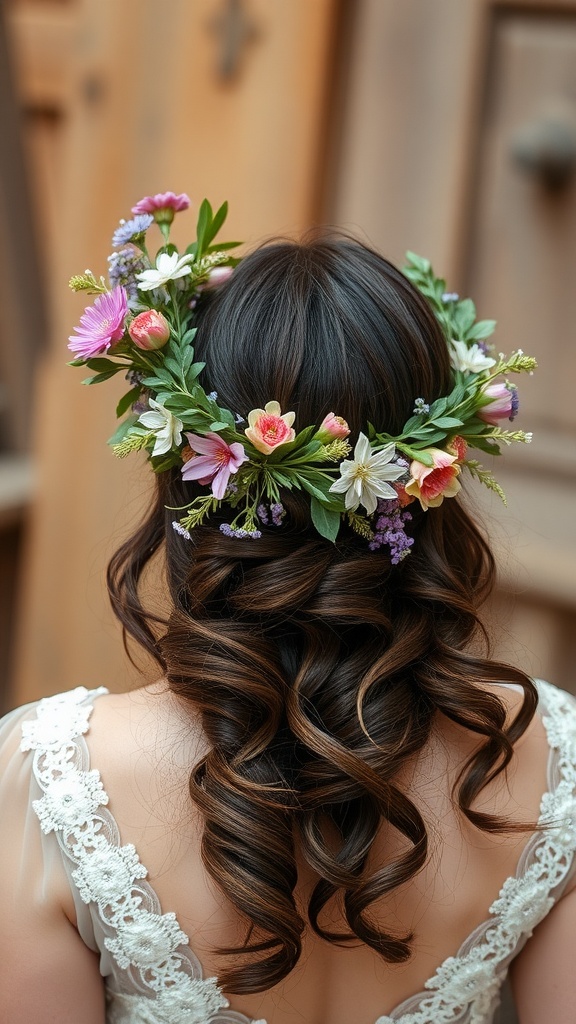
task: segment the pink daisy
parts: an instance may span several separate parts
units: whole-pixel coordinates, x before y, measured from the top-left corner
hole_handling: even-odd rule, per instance
[[[75,329],[75,334],[69,337],[69,343],[68,348],[82,358],[87,359],[107,351],[113,343],[120,340],[123,336],[125,328],[124,324],[128,311],[127,294],[124,287],[118,286],[109,293],[98,295],[92,307],[87,307],[80,319],[80,324]]]
[[[212,483],[212,495],[219,500],[223,498],[227,487],[230,475],[236,472],[242,464],[248,458],[242,444],[235,442],[229,445],[216,433],[209,433],[203,437],[187,433],[186,436],[193,451],[201,454],[187,461],[181,469],[183,480],[196,480],[202,484]]]
[[[185,193],[176,195],[173,191],[164,192],[142,198],[132,209],[132,213],[137,214],[151,214],[158,220],[157,214],[161,211],[172,210],[172,218],[174,213],[187,209],[190,204],[190,197]]]

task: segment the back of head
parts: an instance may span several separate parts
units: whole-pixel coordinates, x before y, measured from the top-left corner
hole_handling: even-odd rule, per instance
[[[287,517],[281,529],[264,525],[258,542],[240,541],[219,532],[220,512],[185,541],[171,529],[172,508],[189,503],[197,487],[175,470],[158,476],[158,500],[142,530],[116,556],[109,571],[113,604],[128,631],[155,654],[173,690],[199,709],[211,750],[191,776],[191,794],[204,814],[203,854],[208,871],[254,930],[242,951],[248,961],[221,974],[225,989],[242,992],[268,988],[286,975],[299,958],[304,925],[293,896],[297,878],[295,843],[319,877],[307,910],[310,926],[328,941],[342,940],[320,924],[321,909],[339,892],[350,938],[361,938],[393,963],[410,955],[410,937],[385,934],[370,921],[370,904],[412,877],[426,860],[426,826],[410,797],[394,783],[399,769],[426,744],[435,714],[442,713],[486,739],[460,783],[457,795],[463,813],[480,828],[496,830],[505,824],[470,808],[490,773],[502,769],[534,710],[532,691],[525,676],[469,652],[478,627],[477,607],[492,585],[493,562],[487,545],[457,498],[425,511],[417,506],[410,527],[415,542],[410,557],[394,565],[385,549],[373,551],[351,527],[343,527],[335,544],[312,530],[309,500],[295,489],[281,494]],[[366,246],[346,238],[325,237],[266,245],[243,260],[225,285],[200,297],[196,354],[205,363],[203,385],[217,392],[219,404],[243,417],[272,399],[295,414],[298,427],[318,424],[332,411],[348,420],[352,441],[372,423],[381,432],[399,435],[419,396],[430,402],[451,390],[452,374],[445,338],[428,303],[398,270]],[[140,575],[154,551],[164,543],[173,610],[167,623],[159,624],[143,610],[137,594]],[[364,873],[370,848],[384,819],[406,838],[406,854],[372,875]],[[511,731],[505,729],[505,709],[477,683],[504,679],[522,683],[527,693],[525,705]]]

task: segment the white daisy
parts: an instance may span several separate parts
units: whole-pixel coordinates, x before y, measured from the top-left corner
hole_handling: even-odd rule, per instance
[[[362,504],[369,515],[376,511],[378,498],[397,498],[397,493],[387,481],[399,479],[405,472],[405,468],[391,463],[395,453],[395,445],[391,443],[378,452],[373,452],[368,438],[361,432],[354,450],[354,460],[344,460],[340,465],[340,478],[330,488],[330,492],[345,492],[345,508],[352,511]]]
[[[469,347],[465,341],[459,341],[452,339],[451,344],[450,360],[453,368],[458,371],[465,373],[472,373],[477,374],[494,366],[497,363],[495,359],[486,355],[484,351],[476,343]]]
[[[149,404],[153,409],[141,414],[138,421],[151,430],[157,436],[152,453],[155,456],[165,454],[171,449],[173,445],[177,447],[181,444],[182,438],[183,423],[179,418],[174,416],[161,404],[150,397]]]
[[[172,253],[160,253],[156,259],[156,269],[151,269],[140,272],[136,276],[139,283],[138,287],[142,291],[149,291],[161,287],[169,282],[190,274],[190,264],[194,258],[190,253],[180,257],[176,251]]]

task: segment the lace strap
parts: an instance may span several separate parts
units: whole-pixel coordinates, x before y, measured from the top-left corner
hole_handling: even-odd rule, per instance
[[[145,880],[147,873],[132,844],[121,845],[118,827],[107,807],[109,800],[97,770],[89,768],[89,752],[84,740],[95,698],[108,692],[105,688],[90,691],[81,686],[75,690],[39,701],[36,719],[22,723],[21,751],[33,751],[33,772],[43,795],[32,803],[44,834],[54,832],[65,857],[74,865],[70,873],[84,903],[95,905],[105,935],[104,944],[120,968],[127,973],[128,993],[113,993],[113,1005],[109,1018],[113,1021],[120,1002],[132,1003],[153,1000],[154,1024],[169,1024],[181,1020],[191,1024],[249,1023],[243,1015],[220,1013],[228,1004],[214,978],[203,979],[201,965],[188,946],[188,936],[181,930],[174,913],[162,914],[157,894]]]

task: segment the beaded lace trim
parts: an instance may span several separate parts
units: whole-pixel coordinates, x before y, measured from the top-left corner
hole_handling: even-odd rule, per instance
[[[83,903],[95,905],[106,934],[104,944],[122,970],[127,971],[130,992],[109,993],[108,1024],[138,1020],[138,1024],[174,1024],[179,1021],[196,1024],[250,1024],[248,1017],[225,1009],[229,1006],[214,978],[203,979],[201,965],[190,949],[188,937],[180,928],[174,913],[162,913],[157,895],[145,880],[147,873],[132,844],[121,845],[117,823],[106,807],[110,799],[103,788],[98,770],[89,770],[89,754],[83,736],[87,731],[95,697],[108,692],[104,687],[91,691],[83,687],[39,701],[36,719],[22,723],[21,751],[34,751],[33,772],[44,796],[32,803],[44,833],[54,832],[66,857],[75,865],[71,873]]]
[[[71,873],[83,902],[96,904],[101,921],[110,935],[103,941],[121,969],[127,971],[134,993],[114,993],[106,1020],[111,1024],[137,1020],[141,1024],[259,1024],[230,1009],[215,978],[202,979],[202,969],[173,913],[162,914],[157,894],[145,880],[147,873],[132,844],[121,845],[117,824],[106,807],[108,800],[97,770],[90,770],[87,746],[83,738],[88,729],[93,699],[108,691],[104,688],[92,691],[81,688],[39,702],[36,719],[23,723],[22,751],[34,750],[34,773],[44,795],[32,803],[44,833],[55,832],[64,854],[76,865]],[[426,991],[409,998],[387,1015],[379,1017],[375,1024],[483,1024],[491,1018],[509,962],[555,902],[551,894],[567,877],[576,847],[576,710],[570,696],[539,680],[542,716],[550,744],[549,789],[542,798],[539,823],[547,829],[533,834],[522,853],[515,876],[508,878],[490,909],[491,917],[476,929],[454,957],[447,958],[425,984]]]

